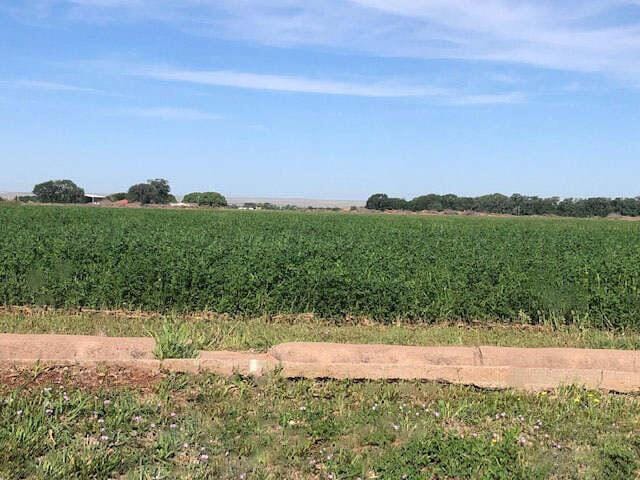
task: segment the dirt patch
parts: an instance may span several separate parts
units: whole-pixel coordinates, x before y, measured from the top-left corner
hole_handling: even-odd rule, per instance
[[[16,389],[29,389],[47,386],[70,386],[93,390],[131,387],[144,392],[153,390],[158,383],[166,376],[162,373],[155,373],[140,369],[129,369],[113,367],[52,366],[42,367],[35,366],[30,368],[12,367],[0,367],[0,391],[6,391]]]

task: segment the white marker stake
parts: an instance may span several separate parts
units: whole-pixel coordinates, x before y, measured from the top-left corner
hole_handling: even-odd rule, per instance
[[[256,359],[250,359],[249,364],[249,373],[251,374],[255,374],[259,373],[259,361]]]

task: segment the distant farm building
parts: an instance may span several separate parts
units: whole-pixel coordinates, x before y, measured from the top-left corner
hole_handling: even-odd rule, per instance
[[[88,193],[86,194],[85,195],[85,199],[86,203],[98,204],[102,201],[105,200],[106,196],[105,195],[91,194],[93,193]]]

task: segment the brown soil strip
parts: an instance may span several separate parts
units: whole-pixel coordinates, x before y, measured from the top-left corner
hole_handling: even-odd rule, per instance
[[[36,365],[29,368],[15,366],[11,367],[5,366],[0,369],[0,390],[25,389],[29,390],[43,386],[72,386],[95,391],[105,388],[114,389],[132,387],[143,392],[152,391],[157,383],[163,378],[163,374],[153,373],[143,369],[138,369],[111,367],[83,367],[79,365],[40,367]]]

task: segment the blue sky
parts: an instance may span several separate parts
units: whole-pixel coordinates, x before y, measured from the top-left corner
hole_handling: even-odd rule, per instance
[[[229,195],[361,199],[377,191],[408,197],[428,192],[473,195],[494,192],[570,196],[640,196],[640,0],[549,1],[545,0],[309,0],[10,0],[0,3],[0,190],[29,191],[35,183],[52,178],[71,178],[90,192],[124,191],[129,185],[155,176],[169,179],[176,193],[215,189]]]

